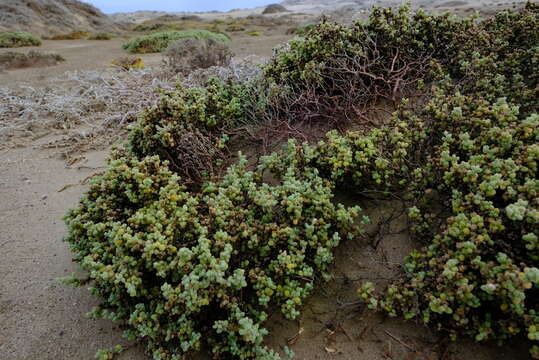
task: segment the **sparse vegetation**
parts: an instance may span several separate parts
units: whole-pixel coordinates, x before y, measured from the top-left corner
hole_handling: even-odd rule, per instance
[[[225,66],[229,65],[232,55],[228,45],[220,41],[216,41],[212,39],[184,38],[170,44],[164,52],[164,66],[174,74],[181,73],[185,75],[195,69],[203,69],[215,66]]]
[[[138,37],[132,39],[123,46],[124,49],[131,53],[149,53],[162,52],[172,43],[181,39],[187,38],[206,39],[211,39],[218,42],[227,43],[230,41],[226,35],[220,34],[205,30],[185,30],[181,31],[164,31]]]
[[[93,34],[88,37],[89,40],[110,40],[114,38],[114,34],[109,33],[105,33],[101,32],[103,33],[97,33]]]
[[[124,70],[128,71],[132,69],[143,69],[145,68],[144,64],[144,60],[140,57],[132,56],[124,56],[126,57],[121,57],[112,61],[111,64],[113,66],[118,67]]]
[[[50,38],[50,40],[78,40],[90,37],[92,35],[90,32],[83,30],[77,30],[66,34],[62,34],[56,35]]]
[[[0,48],[13,48],[31,46],[39,46],[42,44],[41,40],[37,37],[29,33],[20,31],[11,32],[0,32]]]
[[[264,9],[263,14],[273,14],[287,12],[288,10],[283,6],[279,4],[270,4]]]
[[[239,32],[247,30],[244,27],[240,25],[230,25],[226,27],[226,31],[229,32]]]
[[[35,51],[31,51],[27,53],[13,52],[0,53],[0,69],[16,69],[32,67],[40,67],[57,65],[57,64],[66,60],[63,57],[57,54],[46,53],[42,53]]]
[[[260,31],[250,31],[246,33],[249,35],[255,37],[261,36],[262,34],[262,32]]]
[[[169,26],[167,24],[163,23],[159,23],[155,22],[157,23],[144,23],[138,24],[132,28],[133,30],[134,31],[139,32],[160,31],[166,30],[170,30]]]
[[[278,49],[259,77],[246,80],[209,78],[202,87],[163,91],[158,104],[142,112],[125,149],[114,152],[107,171],[95,180],[78,207],[70,211],[66,218],[74,257],[88,273],[93,283],[92,291],[102,302],[92,315],[125,322],[129,339],[144,339],[155,360],[182,359],[207,344],[216,358],[278,360],[280,355],[263,345],[268,311],[276,307],[289,320],[298,317],[300,306],[319,280],[327,279],[334,249],[342,239],[357,237],[366,221],[355,207],[347,208],[335,202],[334,193],[339,189],[359,194],[372,193],[400,199],[407,205],[410,231],[423,244],[405,260],[402,277],[384,288],[365,282],[359,290],[360,300],[372,309],[430,324],[453,339],[466,335],[478,341],[494,340],[501,343],[528,337],[532,357],[539,358],[539,303],[534,300],[539,290],[539,208],[538,193],[539,129],[538,42],[539,6],[530,2],[522,12],[504,12],[492,19],[481,21],[411,11],[407,5],[396,10],[375,8],[368,21],[348,26],[324,22]],[[288,141],[284,149],[262,157],[248,170],[245,157],[227,168],[234,135],[238,140],[254,139],[258,147],[265,147],[272,137]],[[153,44],[132,47],[146,49],[166,40],[160,37]],[[222,39],[191,37],[223,43]]]

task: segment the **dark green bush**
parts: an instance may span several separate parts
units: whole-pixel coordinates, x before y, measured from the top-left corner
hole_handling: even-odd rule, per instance
[[[325,22],[313,26],[306,36],[293,39],[280,48],[265,68],[265,77],[268,83],[282,88],[282,95],[277,107],[281,116],[300,121],[318,122],[341,125],[345,122],[351,122],[358,118],[368,119],[368,106],[384,101],[395,102],[401,97],[416,92],[419,85],[430,81],[430,61],[435,60],[444,63],[453,61],[462,41],[461,37],[469,33],[474,24],[471,20],[453,18],[449,15],[428,15],[421,11],[413,13],[407,5],[397,10],[375,8],[367,23],[357,22],[351,26]]]
[[[20,31],[11,32],[0,32],[0,48],[12,48],[30,46],[39,46],[42,44],[41,40],[37,37],[29,33]]]
[[[209,39],[220,42],[227,43],[231,40],[226,35],[204,30],[192,30],[174,31],[166,31],[158,32],[134,38],[123,45],[124,49],[131,53],[154,53],[163,51],[172,43],[178,40],[186,38]]]
[[[170,24],[160,23],[143,23],[136,25],[133,29],[133,31],[141,32],[158,31],[170,30],[171,25]]]

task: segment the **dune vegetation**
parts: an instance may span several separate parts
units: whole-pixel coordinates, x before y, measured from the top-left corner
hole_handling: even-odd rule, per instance
[[[10,30],[6,32],[0,32],[0,48],[13,48],[31,46],[40,46],[42,43],[41,39],[31,34],[26,32],[18,31],[11,32]]]
[[[126,146],[113,152],[106,171],[96,178],[77,206],[64,217],[70,233],[66,238],[80,266],[88,272],[88,279],[71,279],[73,284],[91,284],[91,293],[101,301],[92,316],[122,322],[127,339],[143,341],[155,360],[184,359],[206,347],[215,358],[276,360],[293,354],[286,346],[281,353],[264,345],[268,315],[277,310],[287,319],[297,319],[307,298],[331,277],[330,267],[338,244],[361,235],[368,220],[360,207],[341,204],[336,195],[339,191],[360,196],[373,193],[406,203],[409,231],[419,246],[405,259],[401,276],[389,284],[364,282],[358,290],[358,299],[371,310],[430,325],[452,340],[467,337],[479,342],[513,343],[525,340],[533,358],[539,359],[539,178],[539,86],[538,82],[539,6],[529,2],[522,11],[504,11],[487,20],[412,12],[407,5],[396,9],[374,8],[368,20],[350,26],[323,21],[279,48],[263,68],[248,78],[212,76],[200,87],[178,86],[175,90],[162,91],[159,102],[143,111],[131,129]],[[178,39],[192,37],[227,42],[226,36],[205,31],[173,31],[150,34],[132,40],[123,47],[133,53],[159,52]],[[232,153],[246,143],[264,151],[261,157]],[[99,353],[105,359],[122,348]]]
[[[190,38],[205,40],[210,39],[224,43],[228,43],[230,40],[226,35],[205,30],[184,30],[180,31],[163,31],[137,37],[130,40],[122,47],[130,53],[154,53],[163,51],[172,43],[181,39]]]

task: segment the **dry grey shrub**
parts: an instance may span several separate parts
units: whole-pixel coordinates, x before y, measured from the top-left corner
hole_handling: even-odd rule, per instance
[[[170,44],[164,53],[164,57],[163,62],[165,67],[173,74],[187,74],[196,69],[203,69],[215,66],[226,66],[230,64],[232,54],[227,44],[211,39],[207,39],[185,38]]]
[[[53,66],[66,60],[61,55],[53,53],[43,53],[36,51],[31,51],[27,53],[15,52],[10,51],[5,53],[0,54],[0,71],[5,70],[35,67],[40,67]]]
[[[214,66],[207,68],[194,70],[182,79],[182,84],[187,87],[203,87],[211,77],[215,77],[223,81],[233,80],[231,81],[242,83],[249,82],[257,78],[261,75],[261,66],[264,62],[264,59],[256,55],[252,55],[241,59],[232,58],[227,66]]]
[[[91,71],[68,72],[63,76],[54,80],[50,86],[41,88],[22,85],[17,88],[0,88],[0,142],[3,147],[9,147],[11,142],[21,142],[21,137],[32,137],[58,129],[68,132],[66,138],[56,146],[72,146],[87,143],[105,144],[118,134],[126,125],[135,121],[138,113],[146,107],[155,103],[159,97],[158,89],[173,89],[175,81],[151,70],[134,69],[127,72],[112,68],[102,72]]]

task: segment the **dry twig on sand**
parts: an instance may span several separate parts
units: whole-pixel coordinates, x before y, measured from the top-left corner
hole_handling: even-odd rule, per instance
[[[106,142],[128,124],[136,120],[137,114],[144,108],[154,103],[159,97],[158,89],[171,89],[175,86],[173,79],[163,77],[161,73],[151,70],[134,69],[130,71],[119,71],[115,68],[100,72],[93,71],[70,72],[59,78],[53,80],[51,87],[35,88],[29,85],[21,85],[18,89],[0,88],[0,96],[4,101],[0,102],[0,140],[8,147],[10,140],[23,136],[35,136],[38,131],[65,130],[68,136],[65,142],[56,146],[70,146],[91,141]]]

